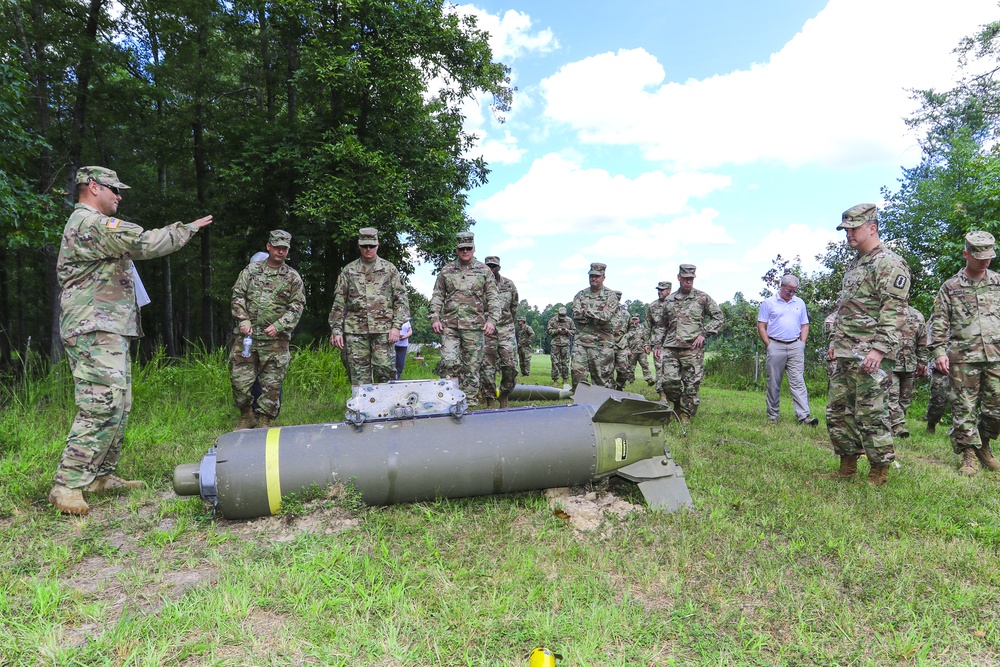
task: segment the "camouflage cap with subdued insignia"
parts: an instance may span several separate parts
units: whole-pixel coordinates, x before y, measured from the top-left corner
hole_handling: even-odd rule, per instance
[[[978,260],[982,260],[991,259],[996,257],[995,248],[995,240],[993,235],[984,231],[972,231],[965,236],[966,249],[972,257]]]
[[[484,261],[485,264],[490,265],[500,266],[500,260],[498,256],[487,256]]]
[[[672,281],[660,281],[655,289],[659,290],[665,290],[670,291],[672,288]]]
[[[517,321],[521,322],[522,321],[526,321],[526,317],[522,316],[521,316],[517,318]]]
[[[470,248],[474,248],[474,234],[471,232],[460,232],[456,234],[456,249]]]
[[[565,307],[560,307],[558,310],[558,315],[566,315],[567,313],[567,311]]]
[[[603,263],[590,263],[590,269],[588,275],[605,275],[606,270],[607,266]]]
[[[361,228],[358,233],[358,246],[376,246],[379,244],[378,239],[378,233],[377,229],[368,227],[370,228]]]
[[[679,267],[679,277],[696,277],[696,266],[692,264],[681,264]]]
[[[290,244],[292,236],[289,232],[282,230],[272,230],[270,234],[268,243],[273,246],[277,247],[281,246],[286,247],[290,247]]]
[[[877,208],[875,204],[867,203],[862,203],[851,207],[842,213],[842,220],[836,229],[854,229],[866,223],[878,223]]]
[[[92,181],[111,187],[115,187],[121,189],[130,189],[130,187],[120,181],[115,171],[110,169],[98,166],[86,166],[78,169],[76,173],[75,184],[85,184]]]

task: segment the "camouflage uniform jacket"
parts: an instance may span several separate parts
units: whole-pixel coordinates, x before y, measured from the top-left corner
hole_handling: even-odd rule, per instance
[[[923,314],[915,308],[908,306],[906,312],[904,323],[900,330],[900,349],[897,355],[894,371],[904,373],[912,373],[916,371],[918,365],[927,364],[928,342],[928,335]]]
[[[899,331],[903,324],[910,285],[909,269],[903,260],[880,242],[867,253],[856,257],[846,270],[840,295],[835,311],[836,315],[830,344],[836,358],[850,358],[856,355],[866,356],[870,348],[879,351],[888,359],[895,360],[900,344]]]
[[[686,294],[678,290],[667,296],[663,303],[663,308],[653,337],[654,347],[665,347],[685,349],[691,348],[693,342],[699,335],[707,338],[720,332],[724,322],[722,311],[713,299],[705,292],[693,288]]]
[[[399,329],[409,318],[409,308],[407,295],[398,269],[389,261],[376,257],[371,268],[367,268],[360,258],[345,266],[337,280],[333,303],[329,315],[329,323],[332,335],[353,334],[377,334],[388,333],[392,328]]]
[[[496,324],[497,328],[514,326],[517,307],[519,302],[519,297],[517,289],[513,281],[500,275],[497,284],[499,292],[501,306],[499,319]]]
[[[531,348],[536,336],[532,328],[525,323],[524,325],[517,328],[517,345],[519,349]]]
[[[641,322],[633,325],[630,319],[628,338],[628,346],[630,350],[641,352],[644,348],[646,339],[645,329]]]
[[[500,318],[501,304],[500,292],[492,272],[484,263],[474,259],[467,265],[463,266],[457,258],[443,267],[437,276],[428,313],[430,322],[440,321],[446,328],[465,329],[481,329],[487,321],[496,326]]]
[[[618,309],[612,321],[616,349],[623,350],[628,348],[629,342],[629,332],[631,315],[623,304],[619,303]]]
[[[550,319],[547,325],[547,332],[550,338],[550,346],[568,346],[570,343],[570,338],[576,329],[572,319],[567,316],[561,316],[557,315]]]
[[[644,345],[648,345],[654,347],[658,339],[654,339],[654,337],[662,311],[664,301],[657,299],[648,304],[647,307],[644,324]]]
[[[589,287],[582,290],[575,295],[572,306],[573,318],[577,325],[578,331],[575,337],[576,344],[585,347],[589,347],[602,343],[613,343],[615,339],[612,322],[613,318],[617,315],[619,302],[615,292],[603,287],[594,293]]]
[[[60,336],[65,339],[85,333],[100,331],[135,337],[142,335],[135,292],[132,260],[161,257],[182,248],[199,230],[193,224],[175,223],[159,229],[145,230],[135,224],[104,215],[89,205],[77,203],[65,226],[56,268],[61,291]]]
[[[944,282],[935,299],[931,321],[931,354],[934,359],[947,354],[951,363],[1000,362],[1000,274],[989,270],[982,279],[975,281],[968,278],[963,268],[956,275]]]
[[[240,326],[251,324],[254,339],[269,339],[264,329],[273,324],[278,332],[274,339],[289,339],[303,312],[306,303],[303,281],[297,272],[285,263],[277,269],[269,267],[265,261],[251,262],[240,274],[233,288],[231,307],[233,319],[237,322],[234,332],[238,334]]]

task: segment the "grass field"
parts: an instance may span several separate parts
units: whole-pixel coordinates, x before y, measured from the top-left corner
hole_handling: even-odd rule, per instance
[[[817,474],[836,468],[825,430],[797,427],[786,395],[780,425],[766,426],[763,394],[704,387],[700,412],[688,434],[672,433],[671,452],[684,468],[696,508],[692,512],[609,515],[594,530],[580,531],[554,514],[544,492],[367,508],[348,498],[292,501],[286,515],[242,523],[212,518],[199,499],[174,497],[169,480],[174,464],[198,460],[235,419],[224,358],[219,353],[170,364],[161,358],[135,371],[135,404],[120,473],[147,481],[146,490],[95,498],[89,518],[62,518],[44,502],[73,412],[70,381],[63,370],[4,393],[0,463],[0,665],[526,665],[529,649],[543,644],[563,655],[560,665],[1000,665],[1000,501],[996,474],[961,479],[944,430],[931,436],[911,417],[912,438],[898,443],[902,458],[883,489],[818,479]],[[297,354],[286,382],[281,425],[340,420],[348,392],[335,354],[315,350]],[[613,494],[641,505],[641,495],[628,483],[605,481],[573,492]],[[548,357],[535,356],[531,383],[548,383]],[[411,362],[406,377],[428,377],[431,369]],[[813,395],[813,413],[823,416],[826,397]],[[642,381],[630,389],[654,396]]]

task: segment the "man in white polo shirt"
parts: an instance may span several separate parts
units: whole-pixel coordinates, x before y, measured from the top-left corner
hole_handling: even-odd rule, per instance
[[[758,333],[766,348],[767,389],[766,393],[767,415],[771,423],[778,422],[780,401],[780,388],[783,375],[787,375],[798,423],[815,427],[818,423],[818,419],[811,417],[807,391],[804,379],[804,351],[809,329],[809,320],[806,306],[802,299],[796,296],[799,284],[798,278],[790,273],[782,277],[779,292],[761,303],[758,316]]]

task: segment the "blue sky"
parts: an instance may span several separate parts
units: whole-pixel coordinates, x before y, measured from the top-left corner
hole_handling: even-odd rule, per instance
[[[844,233],[835,231],[842,210],[862,201],[880,202],[880,187],[895,187],[902,168],[918,161],[917,137],[908,132],[902,120],[915,108],[907,89],[950,88],[958,72],[952,49],[981,25],[1000,18],[996,0],[962,0],[947,6],[925,0],[702,0],[639,0],[618,4],[588,0],[487,1],[457,6],[456,12],[475,15],[489,33],[496,58],[510,66],[517,93],[503,124],[490,115],[487,99],[469,101],[466,127],[480,137],[478,149],[493,169],[487,185],[471,192],[468,212],[476,221],[477,258],[499,254],[503,273],[516,282],[521,296],[537,307],[568,301],[586,285],[589,262],[607,263],[606,286],[622,291],[625,299],[653,300],[658,280],[675,280],[679,263],[698,265],[696,285],[722,303],[738,292],[757,299],[774,256],[800,256],[807,272],[819,268],[812,258]],[[411,279],[416,288],[429,297],[434,279],[430,266],[422,265]]]

